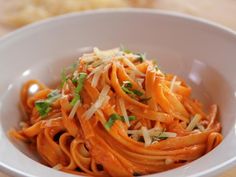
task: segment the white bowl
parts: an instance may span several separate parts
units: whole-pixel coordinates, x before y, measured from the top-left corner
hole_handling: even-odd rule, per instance
[[[68,64],[82,53],[87,51],[96,46],[105,49],[119,46],[121,44],[133,50],[145,52],[151,57],[156,57],[161,67],[165,71],[175,73],[187,79],[189,84],[193,87],[196,95],[207,104],[212,103],[217,103],[220,108],[224,139],[222,143],[214,150],[197,160],[189,164],[179,168],[162,173],[150,175],[157,177],[163,176],[168,177],[211,176],[216,174],[226,168],[235,164],[236,158],[236,126],[235,122],[236,118],[236,81],[235,77],[236,73],[236,34],[228,29],[206,21],[178,14],[168,13],[157,11],[124,9],[118,11],[106,10],[68,15],[38,23],[19,30],[5,37],[0,40],[0,91],[1,95],[0,106],[0,166],[2,170],[14,176],[72,177],[73,175],[60,172],[38,163],[34,154],[30,153],[24,144],[14,140],[10,140],[7,135],[9,129],[17,126],[21,116],[18,106],[19,98],[19,91],[24,81],[34,78],[38,79],[49,85],[59,80],[61,68]]]

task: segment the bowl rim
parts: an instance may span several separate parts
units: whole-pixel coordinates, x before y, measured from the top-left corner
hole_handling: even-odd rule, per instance
[[[27,25],[21,28],[7,34],[0,38],[0,45],[2,45],[10,39],[23,34],[27,34],[28,32],[46,25],[52,23],[54,23],[75,17],[77,18],[81,18],[85,16],[104,14],[125,13],[127,14],[132,13],[136,13],[140,14],[141,13],[151,15],[156,15],[172,17],[178,18],[208,26],[229,35],[236,40],[236,32],[228,27],[222,25],[215,22],[211,21],[198,17],[196,17],[177,12],[163,10],[157,9],[135,8],[126,8],[116,9],[110,8],[112,9],[108,9],[88,10],[89,11],[71,13],[45,19],[35,23]],[[192,177],[199,177],[203,175],[210,175],[215,174],[220,171],[228,169],[236,164],[236,155],[231,157],[226,161],[215,166],[209,169],[202,171],[195,175],[189,175]],[[20,175],[21,176],[32,177],[34,176],[26,172],[15,169],[8,165],[3,163],[0,158],[0,170],[7,173]],[[4,93],[0,95],[0,105],[3,98],[6,92],[2,92]],[[74,177],[75,175],[70,174]],[[149,177],[156,175],[154,174]]]

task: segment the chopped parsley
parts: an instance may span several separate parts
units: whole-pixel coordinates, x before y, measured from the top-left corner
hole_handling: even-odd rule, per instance
[[[48,98],[58,97],[56,96],[60,95],[60,92],[57,88],[56,90],[54,90],[47,95]]]
[[[142,63],[146,58],[145,54],[139,53],[136,54],[138,57],[136,61],[138,61]]]
[[[152,136],[152,140],[154,141],[165,140],[171,137],[171,136],[166,133],[165,130],[165,129],[157,135],[156,136]]]
[[[64,68],[61,73],[61,87],[63,87],[63,86],[66,82],[67,81],[66,70]]]
[[[35,102],[35,106],[41,117],[42,118],[43,118],[48,115],[49,111],[50,113],[52,103],[56,101],[57,99],[61,97],[61,95],[59,91],[60,90],[54,90],[47,95],[47,99],[42,100],[44,99],[42,99]]]
[[[76,88],[75,89],[74,93],[74,97],[71,102],[70,104],[73,106],[75,105],[78,100],[80,100],[80,92],[82,91],[84,84],[85,78],[86,80],[87,74],[85,73],[79,73],[78,77],[75,79],[77,80],[76,83],[78,84]]]
[[[125,121],[124,117],[117,114],[112,114],[109,116],[109,120],[105,123],[107,124],[104,125],[107,130],[110,130],[111,126],[112,127],[116,120],[120,120],[124,122]],[[136,117],[134,116],[128,116],[130,122],[131,121],[136,120]]]
[[[61,87],[63,87],[63,86],[67,81],[68,80],[67,73],[69,71],[72,73],[75,71],[78,66],[78,64],[77,63],[73,63],[70,67],[66,68],[63,69],[61,73]]]
[[[142,96],[143,94],[143,93],[139,91],[134,89],[133,91],[132,89],[133,85],[129,82],[131,81],[123,81],[123,85],[121,87],[124,92],[132,96]]]
[[[142,63],[146,58],[145,54],[141,53],[137,53],[130,50],[126,48],[122,45],[120,46],[120,50],[127,54],[133,54],[138,56],[136,60],[134,60]]]
[[[143,94],[143,93],[137,90],[133,90],[133,93],[138,96],[142,96]]]

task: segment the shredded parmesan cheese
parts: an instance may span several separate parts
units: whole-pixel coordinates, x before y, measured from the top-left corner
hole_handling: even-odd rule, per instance
[[[107,97],[107,96],[110,90],[110,86],[106,85],[105,85],[100,94],[98,98],[94,104],[84,113],[84,116],[88,119],[90,119],[97,110],[103,105],[104,101],[106,101]]]
[[[169,158],[168,157],[165,161],[165,164],[168,165],[175,163],[174,162],[174,160]]]
[[[60,164],[58,164],[54,166],[53,169],[58,170],[60,170],[64,167]]]
[[[146,131],[148,131],[148,135],[151,137],[160,136],[170,138],[176,137],[177,135],[176,133],[172,132],[163,132],[163,130],[159,128],[156,127],[148,130]],[[139,130],[127,130],[127,134],[136,135],[143,135],[143,131],[142,128]]]
[[[19,126],[23,129],[28,127],[28,124],[22,121],[19,123]]]
[[[110,69],[111,65],[110,63],[108,64],[104,67],[104,65],[101,65],[101,66],[98,71],[97,69],[94,73],[93,71],[94,74],[95,73],[93,78],[91,82],[91,86],[95,88],[96,88],[100,78],[102,74],[103,73]],[[90,73],[89,76],[92,76],[90,74],[93,72]]]
[[[197,126],[198,129],[202,132],[206,131],[205,130],[204,126],[198,123]]]
[[[201,115],[197,114],[193,117],[193,118],[189,124],[186,129],[188,131],[192,131],[197,125],[201,119]]]
[[[177,76],[174,76],[171,82],[170,89],[171,92],[174,92],[175,83],[177,78]]]
[[[110,96],[106,96],[106,98],[105,98],[101,107],[103,108],[106,104],[107,105],[110,99]]]
[[[94,61],[95,57],[94,58],[94,54],[85,54],[80,58],[81,60],[82,61],[86,63],[89,63]]]
[[[142,85],[144,81],[145,80],[141,78],[137,78],[136,80],[140,87],[143,88],[143,85]]]
[[[152,136],[156,136],[162,133],[163,132],[162,129],[155,127],[154,128],[147,130],[149,131],[149,135]]]
[[[101,65],[95,68],[88,76],[88,78],[92,76],[94,74],[103,70],[104,69],[104,65],[105,64]]]
[[[177,136],[177,134],[173,132],[162,132],[161,135],[169,138],[172,138]]]
[[[142,131],[145,144],[145,146],[147,146],[151,145],[152,141],[148,131],[146,127],[142,127],[141,129]]]
[[[136,74],[141,76],[145,76],[145,74],[144,74],[138,70],[134,64],[128,59],[125,57],[122,58],[126,65],[130,67]]]
[[[142,130],[127,130],[127,134],[133,134],[142,135]]]
[[[95,73],[91,82],[91,86],[95,88],[96,88],[100,78],[102,74],[103,70],[99,70],[99,71]]]
[[[177,77],[175,76],[174,76],[171,82],[170,89],[171,92],[175,92],[176,89],[181,85],[181,81],[176,81]]]
[[[132,135],[131,134],[131,138],[137,141],[138,141],[140,136],[136,134]]]
[[[69,119],[70,117],[71,119],[74,118],[74,117],[79,106],[81,106],[81,102],[82,101],[78,100],[73,107],[69,115]]]

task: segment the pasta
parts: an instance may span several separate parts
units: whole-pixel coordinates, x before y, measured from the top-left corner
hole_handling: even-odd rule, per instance
[[[28,119],[20,124],[20,130],[10,130],[10,136],[25,142],[36,148],[38,154],[47,165],[61,171],[86,176],[105,176],[122,177],[137,176],[165,171],[184,165],[200,157],[215,148],[222,141],[221,126],[217,119],[217,106],[212,104],[208,113],[204,111],[203,106],[199,101],[191,97],[191,88],[180,77],[162,72],[154,62],[146,59],[144,54],[132,52],[123,48],[102,51],[95,47],[92,53],[84,54],[74,65],[63,70],[60,86],[54,90],[35,80],[30,80],[24,84],[21,93],[21,104]],[[37,85],[37,90],[33,95],[29,95],[29,90]]]

